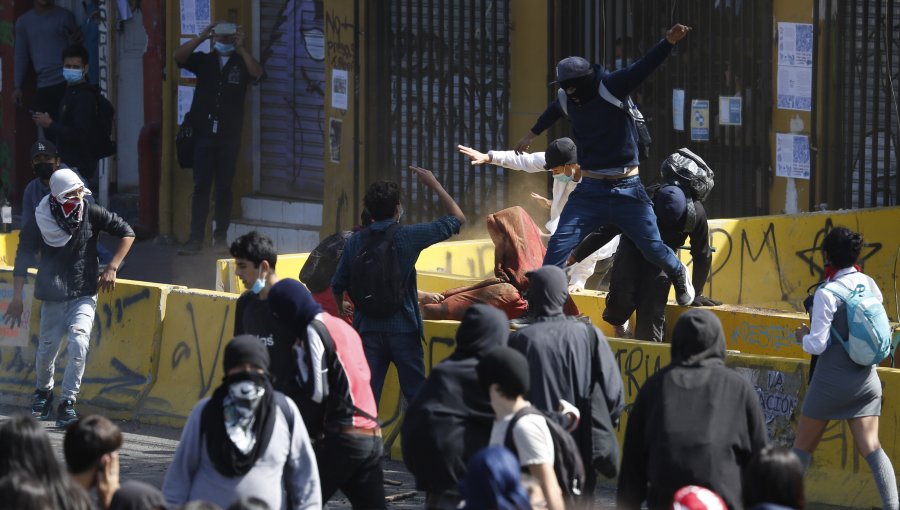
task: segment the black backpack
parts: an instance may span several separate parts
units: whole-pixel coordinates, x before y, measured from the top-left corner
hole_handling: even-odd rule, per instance
[[[714,186],[714,173],[701,157],[686,148],[681,148],[677,152],[670,154],[660,167],[660,182],[675,184],[682,188],[686,195],[690,195],[694,200],[702,202],[707,198]]]
[[[401,310],[407,289],[408,275],[401,274],[399,263],[399,256],[393,239],[400,226],[398,222],[383,230],[374,230],[369,226],[360,232],[361,247],[350,265],[350,282],[349,293],[356,309],[368,316],[376,318],[387,318]]]
[[[512,417],[508,427],[504,441],[504,446],[518,456],[517,450],[513,440],[513,430],[519,419],[526,415],[533,414],[542,416],[547,424],[553,441],[554,455],[554,471],[563,494],[570,498],[580,496],[585,485],[586,476],[583,462],[576,443],[572,435],[563,428],[553,416],[534,407],[530,406],[517,411]]]
[[[301,269],[299,275],[299,280],[305,284],[312,293],[319,293],[330,287],[332,278],[335,272],[347,238],[353,234],[349,231],[343,231],[331,235],[327,237],[315,247]]]
[[[93,89],[97,100],[97,125],[95,130],[91,137],[90,144],[90,152],[92,157],[99,160],[116,154],[117,150],[116,142],[112,140],[115,112],[114,108],[110,101],[97,89]]]

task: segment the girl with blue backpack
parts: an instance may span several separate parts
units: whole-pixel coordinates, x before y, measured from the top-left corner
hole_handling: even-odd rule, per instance
[[[803,403],[793,450],[807,468],[830,420],[847,420],[857,448],[871,469],[885,509],[900,509],[896,479],[891,461],[882,448],[878,436],[879,419],[882,405],[882,389],[875,367],[891,351],[890,330],[882,303],[882,295],[872,278],[862,273],[856,265],[863,243],[862,235],[840,227],[831,230],[825,237],[823,244],[827,278],[814,294],[811,315],[811,326],[801,325],[794,335],[805,351],[819,357]]]

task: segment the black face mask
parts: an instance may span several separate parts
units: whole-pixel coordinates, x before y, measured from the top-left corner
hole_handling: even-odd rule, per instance
[[[585,103],[591,100],[599,94],[597,87],[594,82],[594,73],[592,72],[588,75],[577,78],[560,83],[560,86],[565,90],[571,87],[575,87],[575,91],[571,94],[566,93],[570,99],[577,103]]]
[[[34,163],[33,166],[34,171],[38,176],[40,178],[44,180],[49,180],[54,171],[54,166],[52,162],[40,162],[38,163]]]

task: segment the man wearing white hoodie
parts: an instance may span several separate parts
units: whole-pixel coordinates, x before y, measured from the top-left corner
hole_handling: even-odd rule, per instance
[[[581,180],[581,169],[577,162],[577,152],[574,142],[568,137],[552,141],[545,152],[530,153],[511,151],[498,151],[492,150],[485,154],[466,146],[458,145],[459,152],[470,158],[472,165],[492,164],[506,168],[532,173],[551,172],[553,177],[552,202],[535,192],[530,196],[545,205],[549,204],[550,218],[545,227],[551,235],[555,232],[561,211],[567,202],[570,194]],[[619,235],[581,261],[568,268],[569,280],[568,292],[584,290],[587,281],[593,273],[597,263],[612,256],[618,247]]]

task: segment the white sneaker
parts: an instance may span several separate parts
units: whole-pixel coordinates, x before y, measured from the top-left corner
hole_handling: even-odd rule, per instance
[[[674,279],[673,284],[675,288],[676,298],[677,304],[681,306],[689,306],[694,301],[695,293],[687,267],[681,262],[680,274]]]

